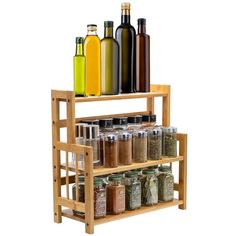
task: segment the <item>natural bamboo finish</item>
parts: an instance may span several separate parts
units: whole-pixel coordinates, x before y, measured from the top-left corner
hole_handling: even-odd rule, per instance
[[[187,134],[178,134],[179,146],[179,156],[175,157],[162,157],[162,159],[157,161],[149,161],[145,163],[136,163],[126,166],[120,166],[116,168],[103,168],[93,169],[93,152],[91,147],[75,144],[75,124],[79,122],[83,119],[98,119],[116,116],[127,116],[141,114],[155,114],[155,97],[162,97],[162,126],[170,126],[170,85],[151,85],[151,93],[142,93],[124,94],[113,96],[89,97],[75,97],[74,92],[70,91],[60,91],[52,90],[52,122],[53,176],[54,219],[54,222],[61,223],[62,216],[85,223],[85,231],[90,234],[94,233],[94,225],[124,218],[164,208],[178,205],[180,209],[186,209],[187,189]],[[149,207],[141,207],[139,210],[129,211],[119,215],[109,215],[102,219],[94,219],[93,180],[94,176],[98,176],[106,174],[111,174],[117,172],[121,172],[156,165],[168,163],[172,164],[174,162],[179,162],[179,182],[174,184],[174,188],[179,194],[179,199],[170,202],[162,203]],[[135,99],[146,98],[146,111],[116,114],[88,117],[75,117],[75,104],[82,102],[90,102],[116,100]],[[79,202],[78,176],[82,174],[85,176],[85,203]],[[60,142],[60,128],[67,127],[67,143]],[[60,119],[60,102],[66,102],[66,119]],[[76,200],[71,199],[70,192],[70,185],[76,183]],[[79,168],[78,163],[78,155],[83,155],[85,159],[85,164],[84,169]],[[80,211],[85,213],[85,217],[83,218],[73,214],[72,210]],[[65,164],[61,164],[61,152],[66,152],[66,160]],[[61,196],[61,187],[66,186],[66,197]],[[75,165],[69,158],[69,153],[74,153],[75,157]],[[65,170],[66,175],[61,177],[61,170]],[[68,208],[62,211],[62,206]],[[70,172],[75,172],[71,176]]]

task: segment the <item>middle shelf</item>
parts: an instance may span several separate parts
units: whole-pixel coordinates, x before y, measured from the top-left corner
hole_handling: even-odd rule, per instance
[[[119,166],[115,168],[106,168],[104,167],[96,168],[93,170],[93,174],[94,176],[98,176],[110,174],[118,172],[123,172],[136,169],[145,168],[151,166],[175,162],[184,160],[183,159],[183,156],[171,157],[164,157],[164,156],[159,160],[148,160],[147,162],[141,163],[133,163],[130,165],[125,165]],[[73,162],[69,162],[68,165],[68,170],[71,171],[75,172],[75,166]],[[66,165],[64,162],[61,166],[61,169],[66,170]],[[81,172],[84,172],[80,170],[78,170]]]

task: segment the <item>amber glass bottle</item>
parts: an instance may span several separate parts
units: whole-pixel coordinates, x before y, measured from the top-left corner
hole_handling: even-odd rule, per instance
[[[121,18],[121,24],[116,30],[116,40],[117,40],[119,44],[120,58],[120,64],[119,73],[121,85],[121,93],[130,93],[134,92],[135,84],[135,55],[136,45],[135,47],[136,39],[135,41],[136,33],[134,28],[130,23],[130,4],[128,3],[122,3],[121,6],[122,13]]]
[[[138,19],[138,33],[136,36],[136,91],[139,92],[150,92],[150,36],[146,34],[146,19],[142,18]]]
[[[100,40],[98,36],[97,35],[97,25],[95,25],[89,24],[91,25],[87,25],[87,35],[85,39],[84,45],[84,49],[86,58],[86,96],[100,96],[101,92],[99,91],[101,90],[100,85],[101,84],[100,77],[100,60],[101,62],[100,56],[101,58]]]
[[[102,94],[105,95],[114,95],[119,93],[119,47],[118,43],[113,37],[113,21],[105,21],[104,24],[104,37],[101,41],[101,86]]]

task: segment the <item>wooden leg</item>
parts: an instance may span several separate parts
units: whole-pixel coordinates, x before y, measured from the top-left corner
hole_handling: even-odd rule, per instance
[[[85,229],[86,233],[91,234],[95,233],[94,232],[94,189],[93,170],[93,155],[92,148],[86,148],[85,155],[85,160],[86,158],[85,165]]]
[[[179,209],[186,209],[187,205],[187,134],[179,134],[179,139],[180,143],[179,154],[180,155],[184,157],[183,161],[180,161],[179,164],[179,200],[183,200],[183,204],[179,205]]]
[[[56,145],[57,141],[60,141],[60,130],[58,122],[59,120],[59,101],[56,97],[56,91],[52,91],[52,142],[52,152],[53,160],[52,158],[53,166],[53,190],[54,210],[54,222],[58,223],[62,223],[61,207],[62,206],[58,205],[57,199],[61,196],[61,183],[60,162],[60,153],[61,152],[56,149]]]

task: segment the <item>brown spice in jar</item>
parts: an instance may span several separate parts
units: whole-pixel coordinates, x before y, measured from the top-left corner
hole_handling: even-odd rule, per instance
[[[132,164],[132,135],[129,133],[122,133],[124,134],[120,134],[119,139],[119,164],[124,165],[128,165]]]
[[[104,167],[110,168],[114,168],[118,166],[118,140],[117,135],[110,134],[105,137],[105,138],[104,163]]]

